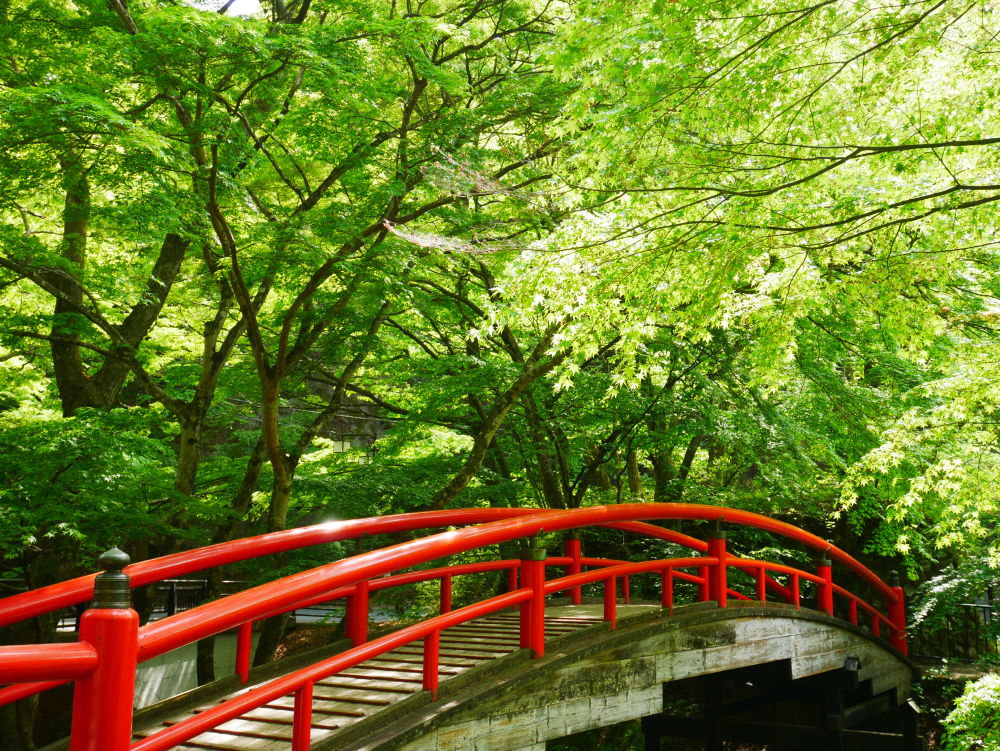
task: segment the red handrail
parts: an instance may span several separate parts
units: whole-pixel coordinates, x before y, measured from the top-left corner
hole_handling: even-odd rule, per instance
[[[140,662],[278,610],[343,586],[371,579],[433,559],[535,535],[541,530],[551,532],[591,525],[659,518],[717,519],[724,514],[727,521],[778,533],[819,550],[844,564],[868,582],[891,602],[898,600],[897,595],[865,566],[821,538],[787,524],[746,511],[682,504],[622,504],[617,506],[599,506],[566,511],[548,511],[443,533],[355,556],[251,589],[147,625],[140,630],[139,655]]]
[[[357,538],[363,534],[375,535],[380,534],[389,535],[417,530],[479,524],[546,512],[541,509],[456,509],[331,522],[231,541],[132,564],[125,569],[134,588],[220,566],[321,544]],[[88,601],[93,595],[94,573],[6,598],[0,600],[0,627]],[[614,528],[657,538],[703,552],[708,547],[705,543],[687,535],[648,524],[624,522],[615,524]]]
[[[84,641],[65,644],[46,644],[18,645],[4,648],[3,655],[4,659],[0,662],[0,684],[27,681],[58,681],[63,682],[89,676],[98,666],[98,655],[92,646]]]
[[[93,697],[104,694],[95,687],[114,684],[115,710],[107,710],[116,738],[131,721],[131,677],[136,663],[239,625],[241,639],[248,643],[250,622],[298,607],[348,596],[348,621],[354,625],[355,649],[319,665],[335,671],[347,666],[336,661],[371,654],[365,651],[369,591],[434,579],[442,579],[441,615],[371,644],[399,644],[425,636],[425,689],[436,691],[437,671],[431,679],[427,665],[436,664],[437,635],[449,617],[473,618],[522,601],[521,642],[539,656],[544,652],[544,593],[575,590],[585,583],[604,581],[605,618],[615,624],[617,578],[622,576],[627,603],[629,575],[659,571],[663,577],[663,606],[672,608],[674,577],[698,583],[698,600],[716,600],[724,608],[728,597],[748,598],[727,585],[726,569],[732,567],[757,577],[757,599],[764,599],[770,587],[799,605],[799,580],[814,582],[820,589],[820,608],[833,615],[833,593],[848,598],[852,624],[859,604],[872,615],[872,630],[877,636],[881,622],[890,626],[890,642],[905,653],[905,618],[901,588],[884,585],[869,569],[817,536],[784,523],[745,511],[687,504],[626,504],[563,511],[501,509],[434,512],[324,525],[243,540],[127,568],[128,573],[139,572],[133,586],[193,570],[321,542],[351,538],[362,531],[383,535],[394,531],[481,523],[354,556],[281,579],[158,621],[136,630],[135,614],[127,610],[90,610],[83,616],[92,627],[77,645],[40,645],[0,649],[0,679],[37,681],[0,690],[0,704],[58,684],[53,678],[82,680],[86,690],[76,692],[90,702],[91,714],[103,712]],[[492,561],[396,574],[389,574],[444,557],[537,534],[594,525],[606,526],[656,536],[709,554],[701,557],[632,563],[580,557],[578,542],[569,555],[550,558],[547,565],[565,565],[572,573],[584,566],[599,566],[600,570],[576,573],[546,583],[544,554],[517,561]],[[724,516],[724,521],[777,533],[820,551],[858,575],[888,600],[889,617],[832,582],[829,562],[821,562],[816,574],[778,564],[736,558],[726,551],[724,533],[712,532],[708,544],[640,521],[660,518],[718,520]],[[518,568],[522,571],[521,589],[449,614],[452,576]],[[21,595],[0,602],[0,625],[9,618],[92,592],[93,577],[84,578],[27,594],[40,596],[34,604]],[[311,702],[311,678],[318,665],[266,686],[266,693],[282,688],[296,692],[298,706]],[[115,648],[116,640],[92,641],[97,633],[121,635],[121,644],[134,644],[129,655]],[[295,728],[305,727],[306,741],[295,748],[307,748],[309,721],[296,709]],[[219,724],[237,706],[229,702],[211,714]],[[767,576],[767,570],[789,576],[787,589]],[[137,749],[169,748],[149,739],[136,745]],[[699,569],[698,576],[674,570],[684,567]],[[242,695],[257,697],[264,687]],[[209,722],[206,712],[198,720]]]

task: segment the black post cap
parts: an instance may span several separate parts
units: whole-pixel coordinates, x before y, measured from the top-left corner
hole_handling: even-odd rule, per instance
[[[900,580],[898,571],[894,570],[890,570],[890,579],[889,584],[893,587],[900,587]]]
[[[721,530],[720,522],[722,517],[719,518],[712,521],[709,529],[706,533],[706,539],[717,539],[726,540],[726,533]]]
[[[537,533],[530,536],[528,540],[528,545],[519,551],[521,560],[545,561],[546,557],[546,548],[538,546],[538,535],[543,534],[545,529],[539,529]]]
[[[566,533],[563,540],[581,540],[583,535],[577,530],[573,530]]]
[[[130,577],[122,571],[130,562],[129,556],[119,548],[115,547],[101,555],[98,559],[98,564],[104,571],[95,578],[94,593],[92,608],[100,608],[126,609],[131,607],[130,587]]]

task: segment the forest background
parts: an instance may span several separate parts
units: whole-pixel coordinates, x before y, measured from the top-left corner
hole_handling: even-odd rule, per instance
[[[771,0],[272,0],[258,12],[164,0],[0,0],[0,594],[39,587],[93,570],[95,555],[118,543],[136,560],[293,525],[451,506],[572,507],[634,501],[687,501],[739,507],[789,520],[823,534],[879,571],[902,570],[911,589],[930,581],[924,614],[992,582],[997,561],[1000,297],[996,203],[1000,198],[997,58],[1000,3],[935,0],[897,3]],[[255,569],[210,573],[209,597],[219,597],[224,574],[255,582],[345,554],[337,545]],[[4,639],[52,641],[55,623],[41,618]],[[19,704],[10,730],[28,746],[34,708]],[[269,659],[284,625],[269,622],[257,660]],[[594,539],[620,556],[639,554],[636,540]],[[136,608],[148,619],[153,593],[136,590]],[[211,661],[202,649],[198,678],[211,681]]]

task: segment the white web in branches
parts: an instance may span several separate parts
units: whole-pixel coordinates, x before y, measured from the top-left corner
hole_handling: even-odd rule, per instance
[[[498,180],[461,163],[437,147],[432,145],[431,150],[443,158],[423,168],[424,179],[450,196],[461,198],[473,198],[485,196],[503,196],[524,203],[532,213],[540,211],[542,193],[522,191],[507,186]],[[520,251],[528,249],[528,245],[494,237],[486,237],[477,232],[470,240],[438,234],[412,231],[396,225],[386,220],[383,225],[391,233],[419,247],[433,248],[447,252],[474,254],[487,254],[505,251]]]

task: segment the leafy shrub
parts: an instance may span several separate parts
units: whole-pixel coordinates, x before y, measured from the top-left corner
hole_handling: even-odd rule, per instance
[[[970,751],[974,749],[983,749],[983,751],[1000,751],[1000,675],[988,675],[976,681],[967,684],[963,693],[956,702],[956,707],[944,720],[946,734],[944,742],[944,751]]]

